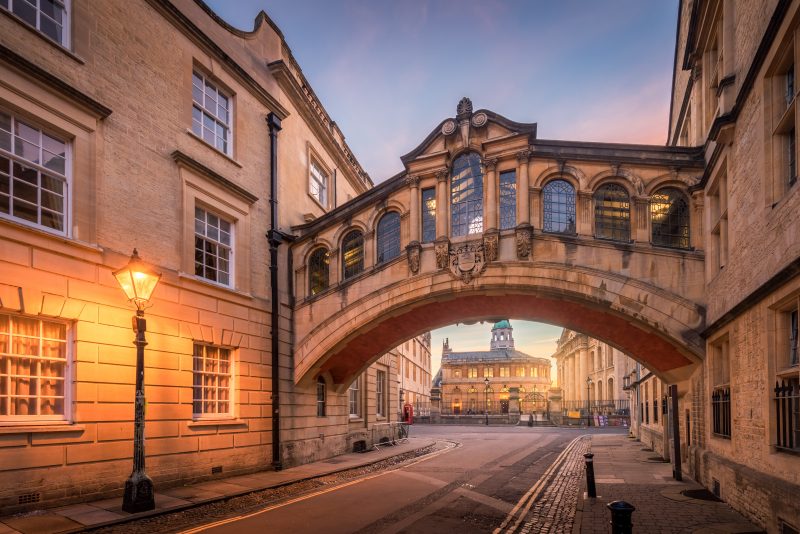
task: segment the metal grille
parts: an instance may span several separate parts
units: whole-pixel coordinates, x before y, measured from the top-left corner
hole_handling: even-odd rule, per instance
[[[313,252],[309,258],[309,291],[312,296],[318,294],[328,288],[329,284],[329,277],[330,255],[329,251],[325,248],[319,248]]]
[[[655,193],[651,199],[652,244],[660,246],[689,249],[689,210],[688,205],[681,192],[673,188],[665,188]]]
[[[400,215],[396,212],[388,212],[379,221],[377,229],[377,263],[381,263],[392,260],[400,255]]]
[[[500,174],[499,186],[500,188],[500,229],[508,229],[516,227],[516,171],[511,170]]]
[[[789,313],[790,328],[789,349],[789,362],[790,366],[797,366],[800,362],[798,355],[798,313],[800,310],[796,309]]]
[[[433,242],[436,237],[436,195],[435,188],[422,189],[422,242]]]
[[[364,259],[364,243],[363,234],[357,230],[353,230],[344,237],[342,245],[343,278],[346,279],[355,276],[363,271]]]
[[[575,191],[571,184],[564,180],[554,180],[546,184],[543,189],[544,201],[544,224],[543,228],[544,232],[571,234],[576,234],[576,214]]]
[[[451,177],[451,230],[453,238],[470,234],[480,234],[483,230],[483,176],[480,170],[480,157],[475,152],[459,156],[454,162]]]
[[[731,414],[730,387],[718,387],[713,390],[712,395],[712,411],[713,433],[719,436],[727,437],[731,437]]]
[[[606,184],[597,190],[594,195],[595,209],[595,234],[597,238],[629,242],[630,238],[630,203],[627,191],[622,186],[615,184]]]
[[[800,379],[792,378],[777,382],[774,390],[776,407],[775,413],[776,417],[776,432],[777,436],[776,447],[791,450],[800,450]]]

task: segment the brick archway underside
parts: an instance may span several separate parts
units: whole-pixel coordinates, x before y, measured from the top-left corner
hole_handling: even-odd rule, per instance
[[[347,385],[382,354],[406,340],[423,332],[456,323],[469,323],[473,321],[507,318],[542,322],[565,327],[602,340],[623,351],[669,382],[676,382],[686,379],[701,360],[696,348],[692,351],[688,337],[697,337],[688,331],[685,343],[618,313],[606,307],[545,296],[521,294],[472,294],[445,300],[440,299],[421,302],[411,308],[372,321],[347,336],[316,368],[314,375],[327,372],[336,384]]]

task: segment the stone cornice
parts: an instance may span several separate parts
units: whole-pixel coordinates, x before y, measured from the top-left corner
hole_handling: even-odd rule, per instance
[[[211,180],[240,198],[252,206],[259,198],[245,189],[225,178],[216,172],[184,153],[176,150],[170,155],[178,165],[189,169]]]
[[[532,157],[537,158],[543,157],[558,160],[597,161],[621,164],[625,163],[639,165],[677,167],[683,169],[704,169],[703,147],[693,148],[647,145],[565,141],[559,140],[534,140]]]
[[[37,81],[54,90],[61,95],[65,96],[89,111],[99,118],[105,118],[112,114],[112,110],[106,106],[102,104],[21,56],[7,47],[0,45],[0,61],[4,62],[25,75]]]

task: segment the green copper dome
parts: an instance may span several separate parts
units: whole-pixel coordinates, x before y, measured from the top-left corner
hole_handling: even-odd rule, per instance
[[[507,320],[502,320],[494,324],[493,329],[493,330],[496,329],[511,328],[510,322],[506,319]]]

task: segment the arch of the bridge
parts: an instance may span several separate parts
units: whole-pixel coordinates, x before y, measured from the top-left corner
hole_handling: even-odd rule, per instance
[[[704,356],[704,343],[700,335],[704,319],[702,308],[686,299],[654,286],[613,273],[558,264],[533,262],[526,265],[493,265],[481,276],[480,283],[464,284],[440,271],[400,280],[367,294],[314,322],[307,334],[297,340],[295,348],[295,380],[297,384],[307,384],[321,376],[341,389],[387,351],[415,335],[451,324],[508,317],[554,324],[585,333],[608,343],[641,362],[662,378],[674,383],[687,378]]]

